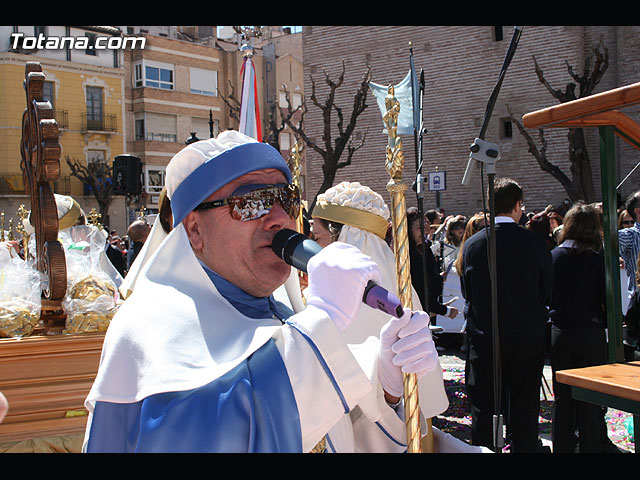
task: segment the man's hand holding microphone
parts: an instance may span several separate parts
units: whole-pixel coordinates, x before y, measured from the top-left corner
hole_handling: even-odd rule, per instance
[[[410,308],[401,307],[396,297],[380,287],[371,295],[379,295],[375,302],[363,297],[363,293],[381,280],[381,275],[377,264],[355,247],[341,242],[333,242],[325,248],[295,232],[289,231],[293,242],[288,245],[283,232],[280,239],[274,239],[273,251],[294,267],[308,272],[309,285],[305,292],[307,305],[320,309],[328,315],[340,332],[345,332],[358,314],[363,302],[390,314],[390,320],[381,328],[378,375],[388,403],[395,403],[403,395],[403,374],[416,374],[418,379],[439,366],[438,356],[429,327],[429,315],[422,311],[412,312]]]

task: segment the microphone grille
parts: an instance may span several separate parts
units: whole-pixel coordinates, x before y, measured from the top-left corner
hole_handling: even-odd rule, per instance
[[[289,256],[297,244],[305,239],[305,236],[291,229],[281,229],[274,237],[272,243],[272,249],[275,254],[286,261],[288,254]]]

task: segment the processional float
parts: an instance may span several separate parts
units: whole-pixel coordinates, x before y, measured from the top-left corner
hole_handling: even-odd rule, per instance
[[[64,446],[71,451],[78,451],[86,426],[87,413],[84,402],[97,373],[105,333],[89,333],[81,335],[67,335],[65,330],[67,318],[62,302],[67,292],[67,268],[64,249],[58,240],[59,226],[56,202],[50,183],[59,179],[61,149],[58,140],[58,129],[51,104],[42,97],[45,77],[39,62],[26,62],[24,84],[27,105],[22,117],[21,167],[25,191],[29,194],[31,205],[30,222],[35,231],[35,248],[29,248],[27,258],[35,257],[41,283],[41,305],[38,323],[30,335],[16,338],[0,338],[0,389],[6,397],[11,407],[0,427],[0,444],[11,445],[32,451],[36,445],[45,446],[39,439],[67,435]],[[18,214],[23,221],[26,211],[22,209]],[[17,225],[17,232],[25,235]]]

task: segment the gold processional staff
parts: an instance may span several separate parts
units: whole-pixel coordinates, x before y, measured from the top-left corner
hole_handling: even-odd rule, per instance
[[[302,192],[300,179],[301,165],[301,156],[302,148],[299,142],[297,140],[292,148],[289,164],[290,169],[292,173],[292,182],[298,189],[301,194]],[[296,230],[300,233],[304,234],[303,213],[303,209],[300,207],[296,221]]]
[[[412,308],[412,298],[409,256],[408,227],[406,216],[406,205],[405,192],[407,188],[402,179],[402,174],[404,166],[404,156],[402,150],[402,141],[397,135],[397,123],[401,105],[395,96],[395,90],[393,86],[389,86],[387,95],[385,99],[386,112],[383,117],[388,133],[388,144],[386,148],[386,157],[385,166],[391,178],[386,187],[391,197],[391,204],[394,247],[399,298],[403,306]],[[417,378],[416,374],[404,374],[403,379],[405,411],[405,419],[407,430],[407,449],[409,453],[422,453],[422,439]],[[433,451],[433,437],[432,432],[428,432],[425,447],[426,451]]]

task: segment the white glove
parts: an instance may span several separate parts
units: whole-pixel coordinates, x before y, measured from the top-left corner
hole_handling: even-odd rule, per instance
[[[363,294],[368,281],[380,282],[381,277],[377,264],[355,247],[341,242],[333,242],[311,258],[307,265],[308,275],[308,287],[305,291],[308,305],[312,305],[325,311],[332,320],[340,332],[344,332],[349,326],[358,313],[362,303]]]
[[[403,393],[403,373],[410,374],[416,374],[418,379],[439,366],[438,355],[429,327],[429,315],[423,311],[411,312],[410,308],[404,308],[404,313],[400,319],[393,317],[381,328],[378,376],[384,391],[396,397],[401,397]]]

